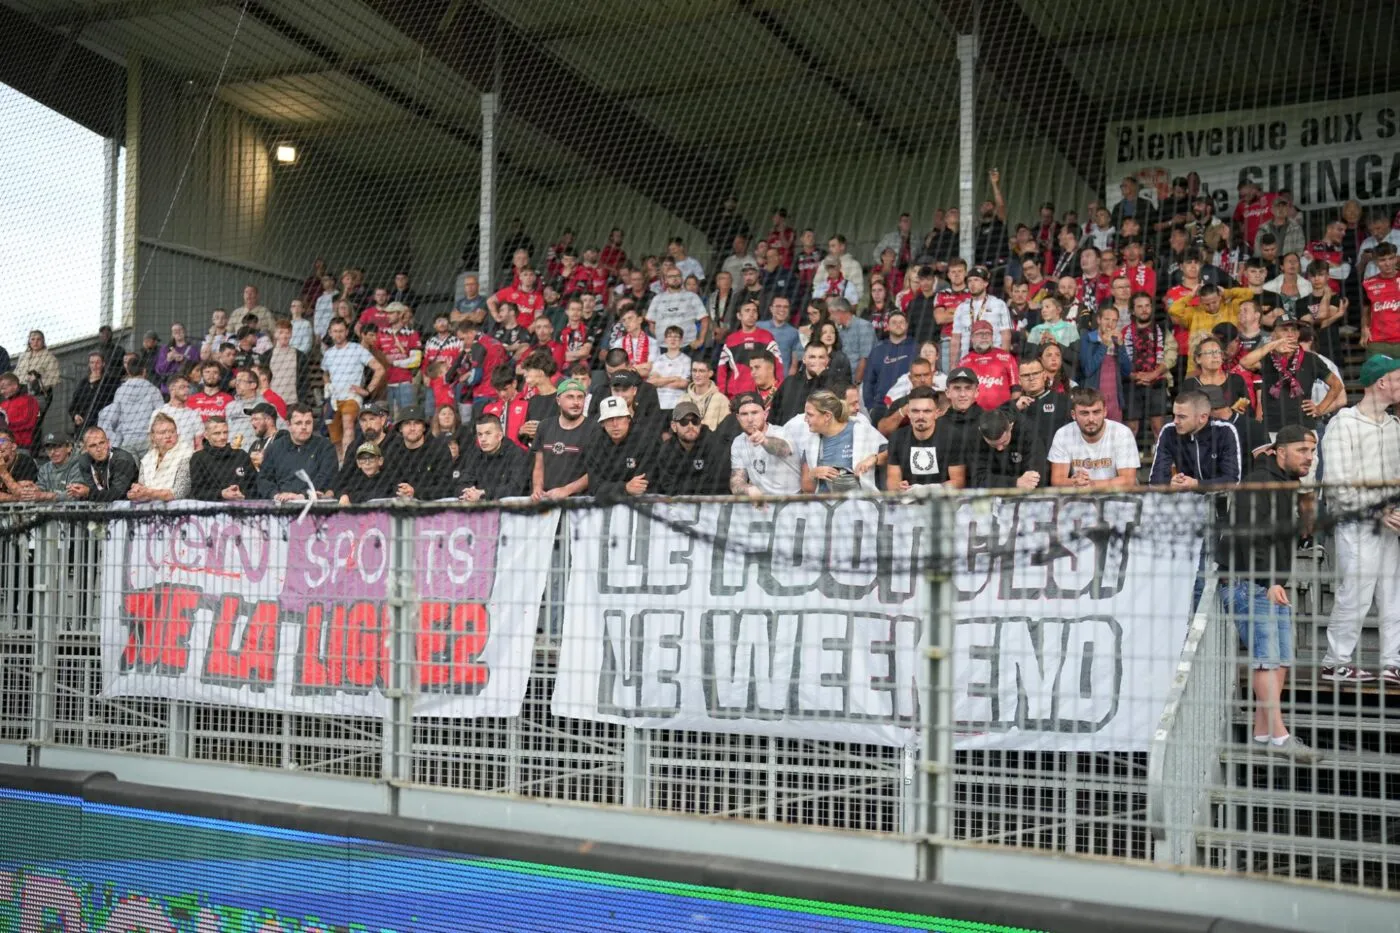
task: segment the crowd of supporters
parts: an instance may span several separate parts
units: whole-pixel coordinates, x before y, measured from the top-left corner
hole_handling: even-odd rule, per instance
[[[218,309],[196,329],[177,323],[127,350],[104,329],[73,392],[63,428],[38,435],[60,368],[37,331],[16,361],[0,360],[0,498],[13,500],[334,499],[347,504],[397,497],[423,500],[733,494],[755,497],[866,490],[1219,485],[1253,479],[1400,481],[1400,424],[1390,412],[1400,391],[1399,219],[1349,203],[1312,236],[1289,194],[1242,183],[1232,213],[1222,218],[1193,173],[1153,200],[1124,178],[1116,205],[1089,204],[1082,215],[1045,204],[1033,220],[1009,228],[996,170],[972,230],[973,256],[961,256],[962,222],[957,209],[939,210],[922,236],[906,213],[866,258],[852,255],[844,235],[794,227],[782,209],[757,233],[728,200],[713,238],[724,247],[703,263],[676,237],[658,255],[629,256],[621,228],[600,245],[578,245],[571,230],[542,252],[518,226],[501,252],[500,288],[487,295],[476,273],[459,275],[450,306],[427,319],[407,273],[373,284],[354,266],[332,276],[321,259],[285,313],[270,312],[250,285],[236,310]],[[1343,334],[1374,355],[1360,379],[1370,401],[1344,411]],[[1400,590],[1379,593],[1388,615],[1383,675],[1400,685]],[[1325,672],[1339,681],[1374,678],[1354,665],[1355,640],[1339,627]],[[1359,531],[1340,545],[1354,564],[1380,558],[1400,567],[1394,534],[1378,545]],[[1229,597],[1284,609],[1271,579]],[[1374,594],[1365,590],[1338,600],[1364,615]],[[1319,456],[1284,453],[1323,440]]]

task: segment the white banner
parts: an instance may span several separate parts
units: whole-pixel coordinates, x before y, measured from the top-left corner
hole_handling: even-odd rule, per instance
[[[625,506],[571,515],[572,560],[553,708],[555,715],[655,728],[688,729],[897,745],[916,742],[929,622],[930,505],[848,500],[777,505],[661,505],[653,518]],[[1173,676],[1186,628],[1205,512],[1200,499],[1151,497],[1019,499],[963,505],[956,522],[955,703],[961,746],[1058,750],[1141,750],[1147,747]]]
[[[167,516],[158,509],[136,509],[110,523],[104,562],[102,617],[103,696],[163,697],[280,711],[378,717],[386,711],[384,691],[391,683],[392,633],[389,598],[391,548],[399,547],[415,569],[412,633],[405,641],[415,715],[455,718],[519,715],[531,667],[540,611],[559,513],[446,512],[413,518],[409,542],[396,542],[390,515],[272,516],[226,510]],[[171,506],[198,508],[203,503],[177,502]]]
[[[1266,109],[1154,120],[1111,123],[1107,129],[1106,152],[1107,203],[1110,207],[1120,201],[1119,181],[1129,175],[1143,180],[1145,196],[1157,201],[1169,194],[1171,179],[1195,170],[1223,216],[1236,202],[1238,185],[1245,180],[1257,181],[1265,192],[1290,189],[1302,211],[1333,207],[1353,198],[1364,204],[1400,201],[1400,95],[1395,94]]]

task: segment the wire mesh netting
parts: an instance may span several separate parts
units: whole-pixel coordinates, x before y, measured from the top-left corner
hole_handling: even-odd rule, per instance
[[[0,739],[591,803],[1224,868],[1388,889],[1397,888],[1394,693],[1400,689],[1394,515],[1371,486],[1400,482],[1392,357],[1400,357],[1400,69],[1391,50],[1400,14],[1389,0],[1176,3],[1149,10],[1072,0],[511,4],[481,0],[0,0],[9,52],[0,63],[0,199],[17,219],[0,232],[0,276],[17,287],[0,327],[0,500],[18,502],[0,546]],[[1341,491],[1293,502],[1140,496],[1127,488],[1298,481],[1277,446],[1315,446],[1303,478]],[[541,510],[355,509],[381,499],[571,499],[587,492],[611,508]],[[877,498],[932,488],[1094,487],[1087,496]],[[146,530],[100,511],[116,502],[213,502],[205,514],[183,503]],[[676,504],[671,495],[796,496],[862,490],[852,501]],[[264,503],[313,497],[347,507],[280,514]],[[923,650],[963,645],[958,674]],[[515,628],[483,629],[492,597]],[[385,696],[408,683],[424,688],[407,707]],[[1298,663],[1287,679],[1270,664],[1289,651]],[[1283,595],[1292,627],[1269,626]]]

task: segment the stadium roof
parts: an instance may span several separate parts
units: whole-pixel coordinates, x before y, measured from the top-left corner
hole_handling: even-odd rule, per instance
[[[1077,0],[870,0],[814,3],[789,0],[578,0],[545,3],[466,0],[0,0],[0,23],[11,51],[0,63],[0,80],[107,135],[121,135],[125,61],[133,54],[186,81],[192,97],[207,93],[366,173],[394,178],[476,173],[480,148],[479,94],[501,88],[504,113],[497,136],[502,169],[546,186],[599,176],[625,183],[683,218],[696,219],[756,160],[798,160],[823,145],[917,154],[950,143],[957,129],[956,35],[975,27],[980,35],[978,119],[980,139],[1032,140],[1055,147],[1087,183],[1102,184],[1104,127],[1109,120],[1343,98],[1400,88],[1400,66],[1390,50],[1399,22],[1393,1],[1191,0],[1152,7]]]

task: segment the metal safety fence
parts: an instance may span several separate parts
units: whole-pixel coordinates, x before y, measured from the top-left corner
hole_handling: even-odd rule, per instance
[[[1384,677],[1390,603],[1339,620],[1336,593],[1367,573],[1383,598],[1400,563],[1361,564],[1334,543],[1359,529],[1391,547],[1377,509],[1329,512],[1325,493],[1317,510],[1265,516],[1246,495],[1130,494],[886,497],[791,501],[682,501],[487,508],[442,504],[332,510],[178,503],[147,509],[8,511],[0,545],[0,742],[56,746],[553,800],[1279,875],[1390,890],[1399,888],[1400,771],[1394,760],[1398,685]],[[1350,663],[1379,677],[1339,681],[1324,655],[1354,620],[1358,636]],[[1289,650],[1275,643],[1284,627],[1293,636],[1291,672],[1271,695],[1261,676]],[[1261,586],[1272,574],[1283,584],[1288,613]]]

